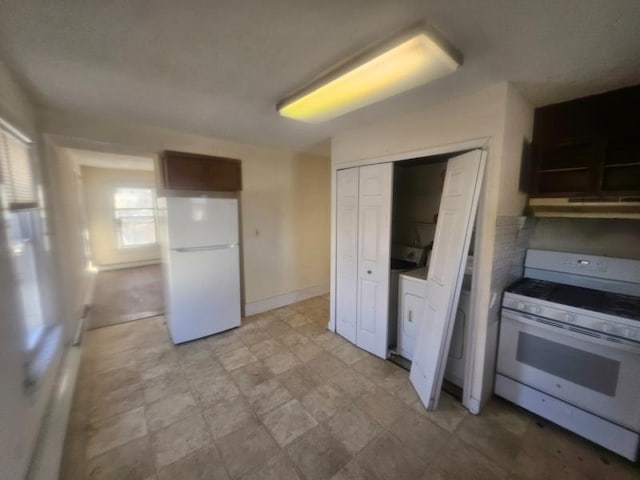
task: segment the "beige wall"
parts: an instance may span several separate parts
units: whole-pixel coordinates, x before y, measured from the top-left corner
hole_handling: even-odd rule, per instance
[[[474,272],[474,289],[472,296],[476,328],[473,356],[473,383],[470,394],[476,407],[483,404],[492,393],[491,376],[483,376],[491,369],[488,362],[495,357],[495,338],[497,334],[497,322],[489,323],[489,309],[492,299],[499,299],[502,292],[493,290],[491,286],[497,215],[499,211],[521,212],[525,202],[524,196],[518,193],[518,181],[521,155],[518,151],[531,121],[532,110],[509,83],[499,83],[483,90],[424,109],[344,132],[332,137],[332,161],[333,169],[383,158],[411,158],[412,152],[438,148],[475,139],[488,139],[488,158],[480,201],[479,215],[476,226],[476,242]],[[499,205],[502,200],[513,202],[507,206]]]
[[[242,144],[211,137],[197,136],[153,127],[115,123],[100,119],[79,117],[68,113],[44,110],[40,113],[44,128],[61,145],[88,150],[97,150],[134,155],[153,156],[162,150],[168,149],[238,158],[242,160],[243,191],[241,196],[245,301],[252,311],[310,292],[322,293],[328,291],[329,275],[329,158],[285,149],[267,148]]]
[[[140,187],[155,188],[155,177],[153,171],[148,171],[124,169],[112,169],[82,166],[81,173],[91,250],[91,260],[98,267],[125,265],[129,263],[160,261],[160,249],[158,244],[139,247],[120,248],[117,239],[117,226],[114,216],[114,195],[116,187]]]

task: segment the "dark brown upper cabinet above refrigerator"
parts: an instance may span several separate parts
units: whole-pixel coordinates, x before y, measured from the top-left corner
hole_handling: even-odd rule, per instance
[[[533,141],[533,162],[530,198],[550,197],[591,200],[636,200],[640,195],[640,86],[636,86],[539,108],[535,110]]]
[[[160,191],[207,192],[237,192],[242,189],[241,174],[241,161],[236,159],[173,151],[163,151],[159,158],[157,171],[158,185]]]

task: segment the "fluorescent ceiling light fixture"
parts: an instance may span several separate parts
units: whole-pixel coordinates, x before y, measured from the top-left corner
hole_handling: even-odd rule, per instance
[[[282,116],[313,123],[325,121],[412,89],[431,81],[455,72],[461,64],[461,56],[434,33],[421,28],[412,30],[383,45],[358,56],[323,75],[303,89],[279,103],[277,109]]]

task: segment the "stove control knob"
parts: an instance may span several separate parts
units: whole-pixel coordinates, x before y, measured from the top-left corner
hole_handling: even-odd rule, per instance
[[[563,316],[563,320],[570,323],[575,322],[575,315],[570,313],[565,313]]]
[[[522,302],[518,302],[516,306],[516,309],[519,310],[524,310],[525,308],[525,304]]]

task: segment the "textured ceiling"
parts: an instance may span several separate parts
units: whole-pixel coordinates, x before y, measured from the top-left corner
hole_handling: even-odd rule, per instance
[[[139,122],[194,133],[213,135],[249,143],[306,148],[342,130],[396,113],[425,106],[481,88],[497,81],[511,80],[535,106],[640,83],[640,0],[388,0],[232,0],[104,0],[0,0],[0,55],[42,106],[130,122]],[[333,63],[420,19],[435,25],[464,55],[464,65],[458,72],[433,83],[324,124],[310,125],[279,117],[274,108],[278,100]]]

